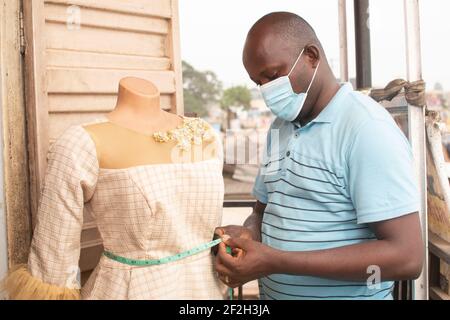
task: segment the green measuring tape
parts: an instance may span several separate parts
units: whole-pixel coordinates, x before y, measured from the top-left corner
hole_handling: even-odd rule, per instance
[[[216,240],[203,244],[194,248],[177,254],[172,256],[165,257],[160,259],[146,260],[139,260],[131,259],[119,256],[107,251],[102,252],[104,255],[109,258],[120,263],[135,266],[144,266],[159,265],[168,263],[180,260],[193,255],[197,254],[215,246],[222,242],[222,239],[216,239]]]
[[[210,242],[200,245],[192,249],[179,253],[175,255],[166,257],[159,259],[145,260],[141,260],[131,259],[124,257],[116,255],[108,251],[104,251],[102,254],[108,258],[123,264],[134,266],[146,266],[159,265],[177,261],[197,254],[213,247],[217,245],[223,241],[219,238]],[[229,287],[228,292],[230,300],[233,300],[233,289]],[[231,254],[231,248],[228,246],[226,247],[227,253]]]

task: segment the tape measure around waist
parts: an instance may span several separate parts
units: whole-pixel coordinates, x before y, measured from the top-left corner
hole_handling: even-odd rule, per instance
[[[141,260],[131,259],[124,257],[119,256],[112,253],[108,251],[104,251],[103,254],[108,258],[123,264],[134,266],[144,266],[159,265],[177,261],[197,254],[213,247],[217,245],[222,242],[222,239],[216,239],[216,240],[203,244],[183,252],[170,256],[159,259],[145,260]]]

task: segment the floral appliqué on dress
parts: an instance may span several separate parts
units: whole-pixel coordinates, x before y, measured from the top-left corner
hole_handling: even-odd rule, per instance
[[[160,143],[172,141],[176,141],[179,149],[183,151],[189,151],[192,145],[200,145],[204,142],[212,141],[214,137],[210,130],[211,130],[207,123],[200,118],[184,118],[183,124],[174,129],[170,130],[166,132],[157,132],[152,135],[155,141]]]

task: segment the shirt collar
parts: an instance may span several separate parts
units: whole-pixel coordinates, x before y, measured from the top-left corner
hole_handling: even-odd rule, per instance
[[[342,83],[340,88],[333,98],[317,117],[309,123],[332,123],[336,116],[337,112],[339,112],[339,108],[337,108],[344,98],[349,92],[353,91],[353,87],[351,83]],[[301,126],[297,123],[295,123],[296,126]]]

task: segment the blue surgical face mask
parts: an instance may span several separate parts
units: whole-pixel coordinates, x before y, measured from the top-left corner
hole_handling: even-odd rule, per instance
[[[289,78],[293,70],[294,70],[304,51],[303,49],[288,75],[276,79],[259,87],[266,104],[275,116],[287,121],[294,121],[300,113],[306,100],[308,93],[315,78],[320,62],[316,68],[310,84],[306,92],[298,94],[294,92]]]

